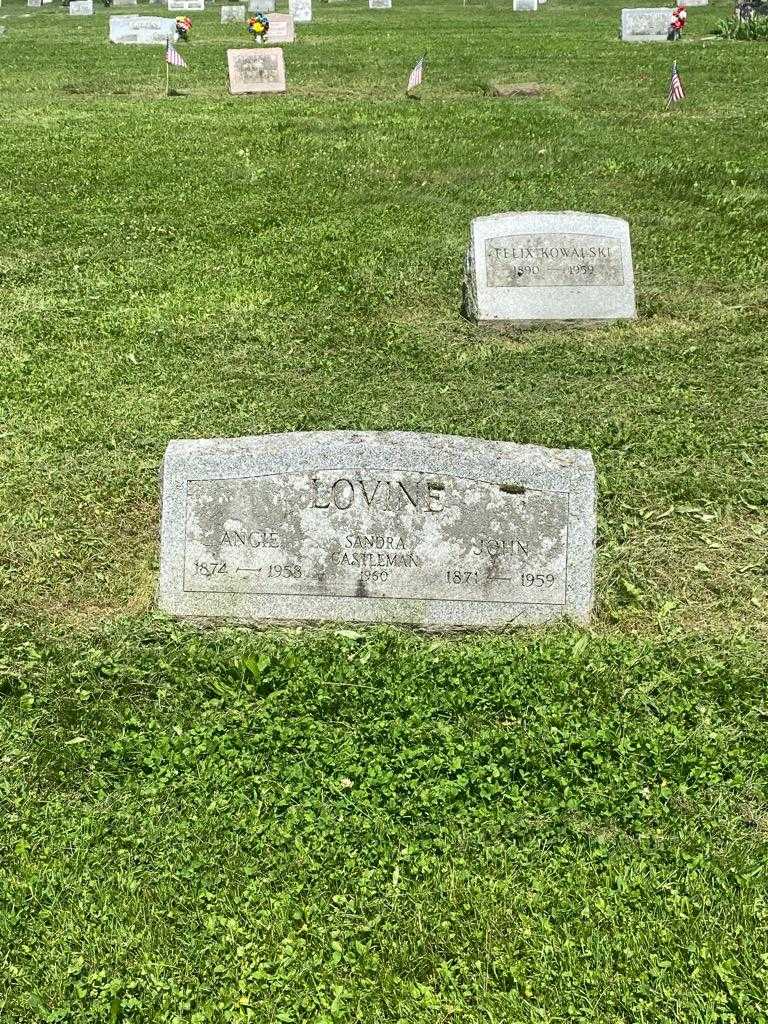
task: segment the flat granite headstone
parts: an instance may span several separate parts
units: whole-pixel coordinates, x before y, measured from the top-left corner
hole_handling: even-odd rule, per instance
[[[273,44],[291,43],[295,41],[295,34],[294,21],[292,16],[287,14],[270,14],[269,19],[269,28],[266,39],[266,43]]]
[[[645,8],[643,9],[623,9],[621,13],[621,37],[622,41],[647,42],[666,42],[672,18],[672,8]]]
[[[221,7],[221,23],[236,22],[244,22],[246,10],[245,5],[229,5]]]
[[[171,441],[164,456],[160,568],[158,604],[167,613],[190,619],[264,623],[333,621],[409,623],[432,629],[539,624],[566,617],[587,623],[592,608],[595,530],[595,469],[589,452],[426,434],[339,431],[289,433],[237,439]]]
[[[255,93],[282,93],[286,91],[286,83],[283,51],[278,47],[267,48],[233,49],[227,50],[230,90],[230,94],[237,95]]]
[[[392,0],[369,0],[368,5],[370,9],[392,9]]]
[[[307,23],[312,21],[312,0],[289,0],[288,9],[295,23]]]
[[[167,10],[173,12],[192,12],[196,11],[201,12],[205,10],[205,0],[167,0]]]
[[[513,11],[537,11],[538,4],[538,0],[513,0]]]
[[[464,308],[466,315],[477,323],[508,324],[524,327],[567,322],[600,322],[634,318],[636,314],[633,270],[628,223],[610,216],[569,212],[511,212],[476,218],[472,221],[464,277]]]
[[[177,37],[175,20],[149,16],[129,16],[111,16],[109,20],[109,37],[111,42],[124,44],[165,45],[168,39],[175,41]]]

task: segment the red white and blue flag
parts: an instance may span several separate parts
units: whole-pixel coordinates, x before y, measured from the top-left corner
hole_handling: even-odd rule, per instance
[[[170,65],[182,67],[187,67],[187,64],[171,43],[170,39],[168,38],[165,53],[165,61]]]
[[[677,62],[674,60],[669,86],[667,100],[667,109],[674,103],[678,102],[685,98],[685,93],[677,69]]]
[[[414,67],[411,72],[406,90],[407,93],[419,86],[422,82],[425,65],[425,56],[422,56]]]

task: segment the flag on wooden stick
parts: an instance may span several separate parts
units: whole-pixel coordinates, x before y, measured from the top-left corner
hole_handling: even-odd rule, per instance
[[[667,110],[671,107],[673,103],[678,102],[685,98],[685,93],[677,69],[677,62],[674,61],[668,90],[667,101]]]
[[[172,44],[170,39],[168,38],[165,53],[165,59],[168,65],[183,67],[187,67],[186,63],[179,53],[176,50]]]
[[[418,61],[411,72],[406,90],[406,94],[410,93],[415,88],[422,84],[425,65],[425,54]]]

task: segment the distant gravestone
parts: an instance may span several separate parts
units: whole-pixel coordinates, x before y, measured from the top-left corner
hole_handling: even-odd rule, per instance
[[[282,93],[286,91],[286,82],[283,53],[279,47],[256,49],[231,49],[227,51],[229,73],[230,93],[236,95],[254,93]]]
[[[525,212],[500,214],[473,219],[464,276],[464,302],[466,315],[477,323],[540,326],[548,323],[610,321],[636,317],[633,269],[629,231],[626,221],[609,216],[571,212]]]
[[[672,18],[672,8],[644,8],[642,9],[623,9],[621,13],[621,37],[622,41],[645,42],[666,42]]]
[[[289,11],[295,23],[307,23],[312,21],[312,0],[289,0]]]
[[[69,14],[80,16],[93,15],[93,0],[71,0],[69,7]]]
[[[537,11],[538,4],[538,0],[513,0],[513,11]]]
[[[295,42],[295,31],[293,19],[291,15],[281,14],[271,14],[269,17],[269,29],[266,40],[269,44],[280,43],[278,44]]]
[[[245,5],[230,5],[221,7],[221,23],[240,22],[244,21],[246,12]]]
[[[205,0],[167,0],[167,10],[170,12],[201,12],[205,10]]]
[[[27,6],[30,8],[42,8],[42,0],[27,0]]]
[[[368,5],[370,9],[392,9],[392,0],[369,0]]]
[[[270,14],[275,11],[275,0],[250,0],[248,7],[249,13],[259,13]]]
[[[164,453],[159,602],[165,612],[195,620],[226,620],[251,623],[325,621],[409,623],[432,629],[539,624],[567,617],[586,623],[592,608],[595,529],[595,469],[589,452],[438,435],[341,431],[285,434],[229,440],[172,441]]]
[[[117,7],[138,6],[138,0],[112,0],[112,6]]]
[[[168,40],[175,41],[177,37],[175,19],[169,19],[147,16],[111,16],[109,20],[109,37],[111,42],[123,44],[165,45]]]

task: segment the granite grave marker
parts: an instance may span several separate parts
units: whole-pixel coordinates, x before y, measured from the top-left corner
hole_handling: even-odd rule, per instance
[[[170,12],[201,12],[205,10],[205,0],[167,0],[167,10]]]
[[[294,22],[292,16],[287,14],[269,14],[269,28],[266,41],[270,44],[278,43],[278,44],[295,42],[295,33]]]
[[[281,93],[286,91],[286,83],[283,52],[279,47],[256,49],[231,49],[227,51],[229,73],[230,93],[237,95],[253,93]]]
[[[646,8],[642,9],[623,9],[621,13],[621,37],[622,41],[645,42],[666,42],[671,23],[672,13],[672,8]]]
[[[595,470],[590,452],[427,434],[338,432],[289,433],[238,439],[171,441],[163,462],[159,606],[168,613],[193,620],[226,620],[256,623],[308,621],[393,622],[438,629],[547,623],[567,616],[586,623],[593,603],[595,520]]]
[[[93,15],[93,0],[71,0],[69,7],[69,14],[75,16],[86,16]]]
[[[513,11],[537,11],[538,5],[538,0],[513,0]]]
[[[312,0],[289,0],[288,9],[295,23],[307,23],[312,21]]]
[[[165,45],[168,39],[175,41],[177,37],[175,19],[170,19],[148,16],[122,15],[124,16],[111,16],[109,20],[109,37],[111,42],[125,44]]]
[[[240,22],[244,22],[246,10],[244,5],[226,5],[221,7],[221,23]]]
[[[626,221],[604,215],[573,212],[511,212],[476,218],[472,221],[464,277],[464,309],[467,316],[478,323],[538,326],[548,323],[610,321],[636,317],[634,278],[628,225]]]

